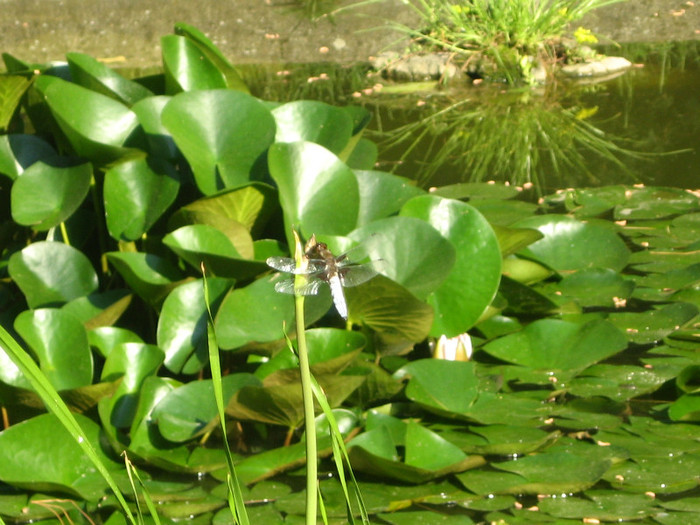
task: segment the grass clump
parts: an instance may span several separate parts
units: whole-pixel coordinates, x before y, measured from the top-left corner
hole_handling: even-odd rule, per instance
[[[574,22],[596,8],[619,2],[624,0],[406,0],[411,9],[418,15],[422,24],[418,29],[399,24],[398,29],[409,36],[414,46],[421,50],[446,51],[454,54],[454,60],[478,75],[505,81],[510,84],[525,82],[532,83],[538,68],[548,68],[557,61],[579,57],[590,51],[585,45],[597,42],[597,38],[590,31],[580,27],[574,30],[572,36],[566,37]]]

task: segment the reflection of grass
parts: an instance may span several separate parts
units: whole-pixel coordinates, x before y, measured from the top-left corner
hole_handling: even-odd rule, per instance
[[[422,184],[459,179],[475,182],[494,179],[508,181],[515,184],[533,183],[543,188],[545,177],[548,183],[597,183],[597,178],[589,168],[591,158],[599,158],[612,164],[630,180],[634,179],[624,163],[624,157],[639,157],[643,155],[618,145],[619,141],[607,135],[587,119],[596,109],[583,109],[575,106],[565,107],[553,96],[535,96],[528,92],[500,92],[488,100],[479,103],[473,99],[464,99],[450,104],[389,132],[382,133],[384,148],[400,147],[403,151],[399,160],[413,159],[420,166],[414,176]],[[462,176],[457,177],[445,170],[455,170]],[[432,181],[440,176],[441,181]]]

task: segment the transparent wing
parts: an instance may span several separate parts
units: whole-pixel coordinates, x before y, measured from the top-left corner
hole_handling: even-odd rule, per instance
[[[294,279],[286,279],[275,283],[275,291],[280,293],[304,295],[316,295],[324,281],[318,279],[314,279],[308,282],[303,286],[297,289],[295,287]]]
[[[359,285],[367,281],[376,276],[379,271],[378,264],[379,261],[372,261],[374,262],[358,265],[352,265],[341,267],[340,266],[339,273],[342,284],[346,287],[351,287]]]
[[[297,267],[294,259],[287,257],[274,256],[269,258],[265,261],[267,265],[276,270],[287,273],[298,274],[310,274],[322,272],[325,266],[324,261],[319,259],[309,259],[307,267],[303,272]]]

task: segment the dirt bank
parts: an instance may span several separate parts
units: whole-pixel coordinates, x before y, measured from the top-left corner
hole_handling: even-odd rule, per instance
[[[146,66],[160,64],[159,37],[171,33],[174,22],[185,21],[201,29],[236,63],[328,60],[346,62],[363,60],[394,42],[399,35],[388,29],[387,20],[410,21],[410,14],[400,0],[392,0],[339,14],[333,20],[325,19],[315,23],[309,22],[292,9],[293,0],[199,0],[89,0],[0,0],[3,14],[3,30],[0,34],[0,50],[30,61],[62,60],[67,51],[79,51],[127,65]],[[671,0],[631,0],[625,3],[609,6],[592,13],[580,24],[619,42],[685,40],[700,39],[700,1],[696,7],[691,1]],[[340,1],[343,6],[357,1]]]

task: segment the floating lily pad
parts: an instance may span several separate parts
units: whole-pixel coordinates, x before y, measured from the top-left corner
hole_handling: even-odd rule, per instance
[[[607,268],[618,271],[626,266],[630,253],[621,238],[608,228],[595,223],[586,223],[567,216],[545,215],[528,218],[518,222],[515,226],[523,228],[537,228],[545,237],[527,247],[520,253],[547,265],[557,271],[564,272],[594,267]]]

